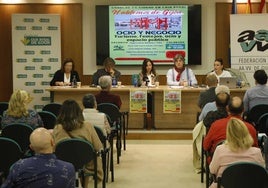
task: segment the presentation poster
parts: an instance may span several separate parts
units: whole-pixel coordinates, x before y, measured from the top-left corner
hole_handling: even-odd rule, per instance
[[[186,62],[188,58],[188,9],[187,5],[160,5],[144,6],[110,6],[109,9],[110,49],[110,56],[115,59],[117,64],[135,64],[140,65],[145,58],[149,58],[153,60],[155,64],[169,64],[173,62],[173,57],[177,54],[181,54],[186,57]]]
[[[255,71],[261,69],[268,70],[268,14],[234,14],[230,16],[231,46],[231,67],[239,70],[245,73],[249,82],[251,86],[255,86],[255,81],[253,75]]]
[[[131,89],[130,92],[130,113],[147,113],[147,90],[145,89]]]
[[[163,105],[163,113],[181,113],[181,90],[164,90]]]
[[[31,107],[38,111],[41,110],[44,105],[50,102],[50,93],[44,90],[50,86],[50,82],[53,76],[54,72],[60,68],[61,56],[61,42],[60,19],[60,15],[52,14],[12,14],[12,44],[13,66],[13,90],[22,89],[28,91],[34,100],[30,103]]]

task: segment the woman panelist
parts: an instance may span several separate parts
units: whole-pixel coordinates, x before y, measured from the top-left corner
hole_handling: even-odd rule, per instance
[[[67,58],[63,60],[63,63],[61,69],[55,72],[54,76],[50,83],[51,86],[70,86],[74,78],[78,82],[80,82],[80,79],[78,74],[74,69],[74,62],[71,58]]]
[[[145,81],[145,85],[147,86],[151,86],[156,84],[154,83],[158,81],[158,75],[156,73],[153,61],[149,59],[145,59],[143,62],[142,66],[142,70],[139,74],[139,85],[142,85]]]
[[[185,66],[185,61],[184,57],[180,54],[177,54],[174,58],[174,66],[173,68],[168,70],[167,75],[167,84],[170,86],[178,86],[178,85],[182,86],[189,85],[189,86],[197,84],[197,81],[195,76],[192,70],[189,68]],[[183,83],[186,82],[187,84]]]
[[[232,76],[229,71],[224,70],[223,62],[222,58],[219,58],[215,60],[214,63],[214,71],[213,69],[212,74],[215,74],[219,82],[219,78],[222,77],[232,77]]]

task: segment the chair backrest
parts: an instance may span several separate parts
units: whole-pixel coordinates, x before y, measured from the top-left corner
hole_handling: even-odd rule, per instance
[[[104,147],[105,148],[106,148],[106,144],[107,138],[104,134],[102,129],[96,126],[94,126],[96,132],[98,136]]]
[[[4,110],[5,112],[8,108],[9,103],[7,102],[0,102],[0,114],[2,117]]]
[[[119,121],[121,116],[121,112],[120,112],[118,107],[115,105],[111,103],[101,103],[97,105],[97,110],[106,114],[109,116],[112,122]]]
[[[57,117],[59,115],[62,104],[56,103],[50,103],[48,104],[47,104],[44,106],[42,110],[44,111],[48,111],[52,113]]]
[[[48,129],[53,129],[56,123],[56,121],[57,117],[52,113],[48,111],[39,111],[38,113],[42,120],[45,128]]]
[[[264,134],[268,135],[268,113],[263,114],[258,120],[257,123],[257,129],[259,133],[266,133]]]
[[[29,139],[31,132],[32,134],[33,129],[32,127],[26,124],[22,123],[12,123],[14,124],[7,125],[2,131],[1,136],[4,137],[9,138],[17,142],[20,146],[23,152],[24,152],[29,149],[29,145],[30,143]]]
[[[247,162],[238,162],[233,164],[232,164],[226,168],[223,172],[222,177],[218,178],[218,187],[222,186],[225,188],[254,188],[252,187],[261,188],[267,188],[268,184],[268,176],[266,171],[265,168],[255,163]]]
[[[0,147],[2,151],[0,157],[0,172],[3,172],[5,177],[8,174],[9,170],[13,163],[14,163],[22,157],[22,151],[19,145],[13,140],[8,138],[2,137],[0,137]]]
[[[259,104],[261,105],[257,105],[253,107],[252,108],[249,112],[246,120],[249,122],[253,123],[256,127],[257,122],[261,116],[262,115],[266,113],[268,113],[268,105],[266,104]]]
[[[56,144],[55,153],[58,159],[72,163],[74,166],[76,171],[83,168],[84,165],[93,160],[96,159],[96,153],[91,143],[83,139],[75,138],[71,138],[69,139],[65,139]]]

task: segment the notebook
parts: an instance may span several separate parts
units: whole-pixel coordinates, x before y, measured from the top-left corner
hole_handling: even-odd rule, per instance
[[[219,85],[225,85],[229,87],[231,89],[232,89],[236,88],[237,84],[237,78],[235,77],[220,77],[219,80]]]

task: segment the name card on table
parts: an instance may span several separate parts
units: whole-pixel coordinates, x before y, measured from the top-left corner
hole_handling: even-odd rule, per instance
[[[131,89],[130,92],[130,113],[147,113],[147,89],[143,89],[139,88],[140,89]]]
[[[163,113],[181,113],[181,90],[164,90],[163,102]]]

